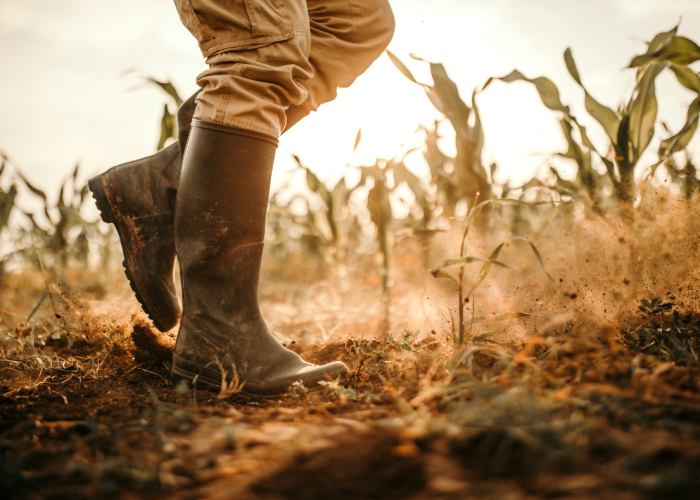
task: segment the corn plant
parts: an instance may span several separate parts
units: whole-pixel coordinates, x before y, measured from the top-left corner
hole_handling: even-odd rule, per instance
[[[146,77],[145,81],[156,86],[166,93],[172,100],[175,106],[175,112],[171,114],[169,104],[165,102],[160,127],[160,137],[158,142],[157,149],[159,151],[164,147],[167,140],[171,139],[178,140],[177,109],[182,105],[183,101],[175,87],[170,81],[162,82],[150,77]]]
[[[584,86],[570,49],[565,50],[564,59],[570,75],[585,92],[585,106],[590,115],[602,126],[610,142],[606,154],[600,153],[589,139],[585,129],[571,113],[569,107],[562,104],[557,87],[552,81],[544,77],[529,79],[516,70],[505,76],[497,79],[505,82],[524,81],[534,84],[545,107],[564,115],[560,122],[569,147],[561,156],[575,160],[578,166],[577,178],[574,182],[562,180],[556,170],[551,168],[557,179],[556,186],[562,193],[585,197],[599,210],[602,205],[601,201],[606,185],[610,187],[616,202],[628,215],[636,196],[636,187],[634,181],[634,172],[639,160],[654,136],[658,106],[655,91],[655,80],[663,70],[669,69],[674,73],[680,83],[691,90],[700,93],[700,77],[689,68],[688,64],[700,59],[700,47],[689,39],[677,35],[677,26],[671,30],[656,35],[648,45],[646,53],[633,58],[629,66],[636,69],[636,82],[629,99],[615,111],[594,99]],[[697,127],[699,100],[695,99],[690,106],[686,123],[680,131],[662,142],[659,152],[660,160],[653,168],[663,161],[672,166],[671,155],[684,149],[692,137]],[[605,165],[605,173],[600,175],[591,164],[595,156]],[[495,79],[491,78],[484,84],[484,89]],[[575,137],[574,131],[578,132],[580,143]]]
[[[401,73],[414,83],[423,87],[430,101],[451,123],[456,133],[456,157],[448,160],[452,163],[454,177],[448,182],[437,184],[444,189],[445,203],[444,208],[452,210],[458,201],[464,199],[471,205],[478,191],[484,199],[491,198],[490,174],[481,161],[484,138],[479,111],[476,102],[477,90],[472,93],[470,106],[461,99],[457,86],[448,76],[444,66],[438,63],[429,63],[433,82],[432,86],[418,82],[407,67],[392,52],[387,52],[388,56]],[[436,144],[427,142],[428,153],[431,157],[428,161],[434,176],[440,169],[445,170],[446,157],[435,150]],[[437,137],[430,137],[428,141],[433,141]],[[417,60],[425,62],[420,58],[413,56]],[[473,124],[469,123],[473,114]]]
[[[466,301],[471,298],[476,290],[485,279],[494,266],[509,269],[514,269],[498,259],[499,255],[505,244],[511,241],[524,241],[528,243],[538,263],[542,268],[549,280],[554,283],[553,279],[546,270],[540,253],[534,244],[529,240],[521,236],[514,236],[499,244],[491,253],[488,258],[484,258],[468,255],[467,242],[469,233],[475,221],[484,207],[490,204],[527,205],[543,204],[541,202],[526,203],[518,200],[504,199],[487,200],[474,206],[468,214],[465,230],[461,241],[459,257],[446,260],[437,268],[430,272],[436,278],[445,278],[454,282],[458,288],[458,309],[459,315],[458,332],[453,328],[452,336],[457,335],[458,344],[464,344],[466,327],[464,315],[464,309]],[[549,320],[548,318],[535,314],[516,311],[489,317],[472,317],[470,324],[470,330],[474,323],[485,321],[497,321],[528,316],[534,316]],[[468,292],[464,295],[464,277],[465,265],[477,262],[483,263],[473,280]],[[457,277],[444,270],[451,267],[458,267]],[[472,300],[472,312],[476,311]]]
[[[8,260],[13,259],[26,263],[35,261],[37,250],[41,253],[42,259],[59,272],[59,279],[64,280],[70,259],[83,263],[87,262],[92,242],[103,264],[109,262],[109,255],[114,242],[111,229],[104,233],[99,230],[99,223],[87,221],[81,216],[80,211],[87,199],[89,191],[87,185],[78,184],[79,164],[75,167],[71,175],[62,183],[54,206],[50,206],[47,194],[32,184],[16,165],[11,165],[6,156],[2,154],[2,166],[0,176],[10,173],[9,164],[12,168],[12,184],[8,193],[0,192],[0,231],[9,233],[14,246],[3,258],[3,266]],[[30,193],[41,200],[46,222],[38,222],[36,215],[25,211],[17,206],[17,183],[24,185]],[[10,227],[7,221],[14,210],[29,223],[29,228],[22,225]]]

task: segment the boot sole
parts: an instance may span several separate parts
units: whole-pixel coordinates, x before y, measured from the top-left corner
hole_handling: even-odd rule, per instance
[[[221,388],[220,382],[214,382],[210,380],[205,376],[201,375],[193,375],[181,370],[182,374],[175,373],[172,369],[170,380],[174,387],[177,387],[184,380],[190,388],[195,388],[199,391],[220,392]],[[253,394],[242,390],[234,394],[237,396],[251,398],[259,398],[263,399],[278,398],[284,395],[284,393],[273,395],[263,395]]]
[[[221,390],[219,383],[209,383],[200,376],[187,375],[187,376],[178,374],[171,371],[171,375],[170,380],[174,387],[176,387],[184,381],[185,381],[190,388],[196,388],[197,391],[205,391],[219,393]],[[283,393],[271,395],[262,395],[249,393],[243,390],[234,394],[238,396],[246,398],[271,399],[276,399],[285,396],[286,393]],[[319,386],[308,388],[308,392],[318,392],[323,388]],[[196,379],[196,382],[192,382]]]
[[[122,264],[130,286],[142,308],[157,329],[162,332],[167,332],[177,325],[177,321],[165,320],[152,312],[158,309],[150,307],[146,297],[150,294],[158,295],[157,291],[153,289],[146,270],[141,262],[130,249],[131,240],[129,231],[127,231],[122,220],[116,216],[112,208],[112,202],[117,206],[118,202],[105,188],[102,177],[109,176],[110,170],[103,174],[97,175],[88,181],[88,185],[100,214],[101,219],[106,223],[114,224],[117,230],[124,256]],[[138,289],[144,290],[143,295]]]
[[[205,372],[212,370],[206,368],[202,368],[199,374],[195,374],[189,369],[184,369],[182,365],[189,365],[194,368],[196,365],[185,362],[178,363],[178,358],[175,354],[171,370],[171,381],[175,387],[184,380],[192,387],[196,387],[197,390],[203,390],[215,392],[220,392],[221,388],[220,378],[213,379],[214,374],[209,375]],[[282,390],[265,390],[261,386],[259,391],[251,392],[245,390],[246,385],[244,383],[243,390],[235,394],[240,396],[267,399],[278,398],[287,394],[290,386]],[[311,383],[307,389],[310,392],[316,392],[322,390],[322,385]],[[328,374],[332,380],[333,377]],[[345,373],[347,376],[347,368]]]

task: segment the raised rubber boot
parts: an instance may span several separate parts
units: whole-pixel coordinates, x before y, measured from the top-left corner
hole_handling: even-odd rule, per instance
[[[179,140],[152,156],[117,166],[91,179],[88,184],[104,222],[115,224],[124,254],[124,268],[131,287],[142,307],[160,331],[168,331],[176,326],[181,314],[173,275],[175,258],[174,235],[174,206],[181,166],[181,155],[188,137],[195,108],[196,92],[178,109]]]
[[[263,250],[270,181],[277,140],[271,136],[242,129],[194,120],[183,164],[175,211],[175,241],[183,286],[183,312],[172,364],[172,380],[176,385],[183,379],[192,381],[196,378],[198,388],[215,389],[221,386],[223,370],[227,371],[226,378],[233,381],[235,373],[243,384],[242,393],[256,396],[276,396],[285,393],[294,382],[301,381],[306,387],[316,388],[321,380],[331,380],[347,374],[347,367],[341,361],[319,366],[305,362],[295,353],[285,348],[273,337],[261,315],[258,303],[258,281]]]
[[[117,166],[91,179],[89,185],[103,221],[116,225],[125,257],[123,264],[130,285],[143,309],[160,331],[167,332],[178,324],[181,311],[175,292],[173,273],[175,258],[173,231],[173,209],[181,167],[181,160],[190,133],[192,119],[196,106],[195,100],[201,90],[193,94],[178,110],[178,141],[152,156]],[[288,109],[285,132],[307,115],[309,111],[299,105]]]

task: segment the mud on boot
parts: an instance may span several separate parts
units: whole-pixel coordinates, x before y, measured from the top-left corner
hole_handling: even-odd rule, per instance
[[[185,157],[177,197],[175,220],[175,238],[183,286],[183,314],[174,353],[172,369],[173,381],[197,379],[197,386],[216,388],[221,386],[223,369],[227,372],[228,382],[233,382],[235,372],[242,385],[241,394],[266,397],[284,394],[297,380],[310,388],[318,387],[318,382],[345,376],[349,371],[341,361],[319,366],[305,362],[300,356],[284,347],[270,332],[260,312],[258,301],[258,282],[263,250],[270,181],[277,140],[272,136],[227,126],[194,120]]]
[[[88,184],[104,222],[114,224],[119,235],[125,259],[123,263],[129,283],[143,309],[160,331],[168,331],[178,324],[181,313],[173,275],[175,260],[175,253],[173,227],[174,223],[174,206],[181,167],[181,159],[191,126],[197,92],[188,99],[178,110],[179,140],[152,156],[117,166],[91,179]]]

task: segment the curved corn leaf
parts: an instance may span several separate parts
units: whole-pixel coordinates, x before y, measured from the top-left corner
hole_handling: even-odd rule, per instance
[[[52,219],[48,211],[48,202],[46,194],[41,190],[37,188],[29,182],[19,170],[15,166],[15,172],[18,176],[24,183],[29,190],[34,194],[40,197],[44,200],[44,212],[50,222]]]
[[[679,25],[677,25],[669,31],[657,34],[648,45],[647,55],[664,49],[676,36]]]
[[[485,316],[475,317],[472,321],[470,318],[470,323],[476,323],[488,321],[502,321],[511,319],[515,319],[523,317],[538,317],[549,322],[552,320],[548,317],[543,315],[532,313],[527,313],[515,311],[515,312],[502,313],[502,314],[490,316]]]
[[[445,116],[445,109],[439,97],[435,88],[427,85],[423,85],[424,89],[428,98],[435,108],[441,113]]]
[[[511,240],[522,240],[528,242],[538,262],[550,281],[554,283],[555,281],[551,276],[546,270],[542,257],[540,253],[534,244],[527,239],[523,237],[516,237],[511,238]]]
[[[565,119],[559,121],[568,144],[568,149],[566,153],[560,155],[561,157],[572,159],[576,161],[580,168],[582,167],[584,154],[580,146],[574,139],[572,135],[573,127],[569,121]]]
[[[469,298],[476,290],[488,275],[493,266],[493,262],[496,261],[500,253],[506,242],[521,237],[515,237],[503,242],[499,245],[493,251],[489,257],[484,263],[478,272],[473,282],[469,291],[464,298]]]
[[[678,65],[686,66],[700,59],[700,47],[694,42],[686,37],[673,35],[675,36],[659,49],[651,53],[649,52],[643,55],[633,58],[629,66],[632,68],[644,66],[652,62],[668,61]],[[667,33],[662,35],[669,35]]]
[[[700,96],[695,98],[688,108],[686,122],[678,133],[661,142],[658,155],[662,158],[666,158],[673,154],[686,148],[696,131],[700,114]]]
[[[676,64],[686,66],[700,59],[700,46],[692,40],[682,36],[676,36],[663,50],[664,59]]]
[[[508,269],[514,269],[514,268],[500,261],[494,260],[490,260],[472,256],[458,258],[445,260],[438,269],[443,269],[449,267],[460,266],[471,263],[476,262],[490,262],[494,265]]]
[[[673,72],[680,83],[687,88],[700,94],[700,76],[691,69],[686,66],[681,66],[672,64],[670,68]]]
[[[501,243],[491,254],[488,260],[486,260],[477,274],[470,290],[466,296],[466,298],[470,297],[484,280],[494,265],[500,252],[505,244],[510,241],[519,240],[525,241],[529,243],[536,259],[546,274],[550,281],[554,282],[554,280],[546,270],[543,260],[540,253],[533,243],[532,243],[526,238],[518,236],[514,236]]]
[[[162,82],[158,81],[151,77],[147,77],[146,80],[149,82],[154,84],[158,86],[174,99],[177,107],[180,107],[183,103],[183,102],[174,86],[171,82]]]
[[[607,172],[615,188],[618,188],[619,182],[616,177],[614,163],[607,158],[599,153],[588,137],[586,132],[586,128],[577,123],[581,136],[582,142],[589,150],[595,152],[598,157],[603,162],[606,167]]]
[[[668,31],[657,34],[648,45],[647,51],[643,54],[632,59],[629,68],[640,67],[649,63],[665,49],[677,35],[678,25]]]
[[[460,282],[457,278],[450,274],[440,269],[434,269],[430,271],[430,273],[434,278],[443,278],[448,279],[452,281],[459,286]]]
[[[599,103],[590,95],[583,85],[570,48],[567,48],[564,55],[566,65],[569,72],[574,79],[585,92],[585,106],[590,115],[599,122],[614,145],[618,145],[618,131],[620,124],[620,119],[616,113],[610,108]]]
[[[459,95],[458,89],[455,83],[449,78],[443,65],[438,63],[430,63],[431,74],[433,78],[435,91],[443,108],[445,116],[449,119],[458,135],[466,138],[470,136],[469,120],[471,109],[464,102]]]
[[[386,52],[391,61],[404,76],[414,83],[419,84],[413,76],[409,69],[391,52],[387,49]]]
[[[533,84],[538,92],[543,103],[547,108],[564,113],[567,117],[571,117],[569,107],[562,104],[560,98],[559,90],[552,81],[545,77],[539,77],[532,79],[527,78],[520,71],[514,70],[511,73],[503,77],[495,78],[504,82],[509,83],[516,81],[525,81]],[[494,78],[489,78],[483,88],[484,89],[489,85]]]

